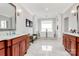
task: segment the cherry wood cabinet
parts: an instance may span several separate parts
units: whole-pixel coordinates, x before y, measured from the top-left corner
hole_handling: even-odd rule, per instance
[[[19,44],[16,44],[12,46],[12,56],[19,56]]]
[[[77,39],[77,52],[76,50],[78,57],[79,55],[79,36]]]
[[[69,36],[68,35],[64,35],[63,39],[63,43],[65,48],[69,53],[71,46],[71,44],[69,38]]]
[[[27,49],[29,48],[29,44],[30,40],[29,35],[23,35],[21,36],[7,40],[4,40],[0,41],[0,56],[23,56],[26,52],[27,54]]]
[[[30,39],[30,37],[28,35],[26,41],[27,45],[26,43],[26,47],[28,50],[30,43],[29,45]]]
[[[12,56],[23,56],[27,51],[28,46],[26,45],[29,45],[29,40],[31,39],[27,38],[30,36],[26,35],[25,35],[12,39],[11,43],[12,41],[12,48],[11,46],[12,52]]]
[[[69,52],[72,56],[79,56],[79,37],[67,34],[64,34],[63,39],[63,43],[65,50]]]
[[[20,42],[20,56],[23,56],[26,52],[25,45],[25,41],[24,40]]]
[[[6,55],[7,56],[11,56],[11,46],[12,48],[11,40],[13,39],[8,39],[10,40],[5,40],[5,44],[4,42],[5,46],[5,47],[6,53],[5,51]]]
[[[4,45],[5,41],[4,40],[2,41],[0,41],[0,56],[5,56],[6,55],[5,52],[5,43]]]
[[[71,44],[70,47],[71,45],[70,51],[71,55],[75,56],[76,54],[76,45],[77,41],[76,43],[76,37],[74,36],[70,36],[71,43],[70,41]]]
[[[5,56],[5,49],[1,49],[0,52],[0,56]]]

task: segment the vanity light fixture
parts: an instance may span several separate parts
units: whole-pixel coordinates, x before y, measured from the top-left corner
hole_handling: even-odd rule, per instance
[[[77,12],[76,10],[71,10],[72,15],[73,14]]]
[[[77,15],[77,10],[75,6],[76,5],[73,5],[73,9],[71,10],[71,14],[75,16]]]
[[[19,16],[21,14],[22,10],[21,9],[17,9],[17,16]]]
[[[75,17],[77,13],[77,10],[71,10],[71,12]]]

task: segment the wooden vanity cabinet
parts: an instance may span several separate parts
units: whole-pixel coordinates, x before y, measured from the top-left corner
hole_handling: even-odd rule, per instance
[[[71,43],[70,41],[71,45],[69,46],[71,46],[70,50],[72,50],[70,52],[72,56],[75,56],[76,54],[76,37],[74,36],[70,36]]]
[[[63,37],[63,44],[65,49],[67,48],[67,44],[66,46],[67,43],[66,40],[67,42],[66,38],[67,38],[65,34]]]
[[[78,37],[66,34],[64,34],[63,39],[63,43],[66,51],[67,51],[73,56],[79,56],[79,45],[78,47],[79,43],[78,45],[78,38],[77,40]]]
[[[77,50],[76,53],[77,51],[77,56],[79,56],[79,43],[77,43]]]
[[[6,49],[7,53],[6,51],[6,56],[11,56],[11,49],[12,45],[11,42],[11,38],[10,40],[6,40],[6,44],[5,47],[6,45]]]
[[[27,48],[29,45],[29,40],[30,40],[28,35],[24,35],[13,39],[12,42],[12,56],[21,56],[25,55],[26,51],[27,53]]]
[[[1,49],[0,52],[0,56],[5,56],[5,49]]]
[[[27,54],[27,50],[29,47],[30,38],[29,35],[25,35],[21,36],[7,40],[4,40],[0,41],[0,56],[21,56],[25,55],[26,52]]]
[[[69,53],[70,51],[71,46],[69,45],[71,45],[69,36],[67,34],[66,37],[66,49]]]
[[[26,53],[25,44],[25,40],[24,40],[20,42],[19,47],[20,52],[20,56],[22,56]]]
[[[19,56],[20,55],[19,50],[20,52],[19,45],[21,43],[19,43],[21,39],[22,38],[19,37],[15,38],[11,40],[12,44],[11,51],[12,49],[12,54],[10,55],[15,56]]]
[[[76,43],[77,47],[77,51],[75,52],[77,52],[77,56],[79,56],[79,37],[77,37],[77,45]]]
[[[28,49],[30,45],[29,43],[30,41],[30,36],[25,37],[27,38],[26,41],[27,45],[26,43],[26,49]]]
[[[3,40],[4,41],[0,41],[0,56],[6,56],[5,51],[5,41]]]
[[[19,44],[15,44],[13,45],[12,46],[12,56],[19,56]]]
[[[65,49],[69,52],[70,52],[71,44],[69,38],[69,36],[68,35],[64,35],[63,38],[63,42]]]

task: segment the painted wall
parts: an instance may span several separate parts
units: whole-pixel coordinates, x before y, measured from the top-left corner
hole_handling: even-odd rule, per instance
[[[39,33],[39,29],[37,28],[39,28],[38,23],[38,18],[35,14],[33,17],[33,33],[35,34]]]
[[[22,10],[22,14],[21,12],[20,16],[17,16],[17,26],[16,24],[17,28],[16,26],[16,32],[19,33],[27,33],[32,34],[33,32],[32,27],[26,27],[26,19],[25,21],[26,18],[32,21],[32,16],[27,10],[22,7],[20,7],[17,3],[16,6],[17,4],[17,9],[21,8],[20,9]]]
[[[62,21],[61,23],[62,19],[62,14],[58,14],[56,17],[56,39],[60,41],[62,44]],[[58,26],[58,30],[57,28]]]

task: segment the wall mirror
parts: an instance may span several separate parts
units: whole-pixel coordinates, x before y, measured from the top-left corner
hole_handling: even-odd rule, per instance
[[[64,31],[67,32],[68,32],[69,28],[69,17],[65,17],[64,20]]]
[[[79,6],[77,6],[77,28],[79,34]]]
[[[0,3],[0,31],[5,31],[8,30],[6,31],[11,30],[16,30],[16,6],[11,3]]]

